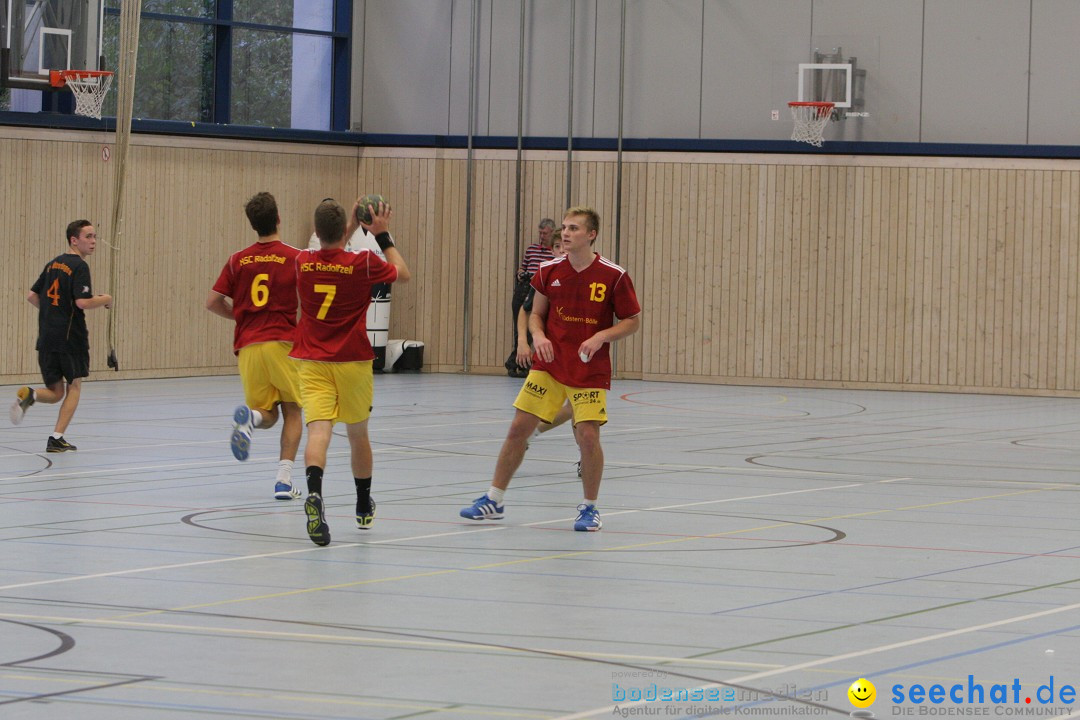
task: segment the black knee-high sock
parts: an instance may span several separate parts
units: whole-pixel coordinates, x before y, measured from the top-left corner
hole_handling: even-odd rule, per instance
[[[362,478],[354,478],[357,496],[357,512],[370,511],[370,492],[372,477]]]
[[[324,469],[317,466],[307,466],[306,471],[307,486],[309,494],[322,494],[322,486]]]

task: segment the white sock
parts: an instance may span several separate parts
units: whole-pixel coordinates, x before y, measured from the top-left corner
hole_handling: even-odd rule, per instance
[[[586,498],[587,499],[583,499],[583,504],[588,505],[595,506],[597,502],[596,498],[591,500]]]
[[[279,461],[277,475],[277,482],[286,482],[291,484],[291,474],[294,464],[294,460],[283,460],[285,459]]]
[[[261,413],[257,410],[251,409],[251,423],[253,427],[260,427],[263,419]]]
[[[488,498],[495,502],[496,505],[502,505],[505,493],[505,490],[499,489],[493,486],[489,488],[487,494]]]
[[[54,432],[51,435],[52,438],[58,440],[62,438],[62,433]]]

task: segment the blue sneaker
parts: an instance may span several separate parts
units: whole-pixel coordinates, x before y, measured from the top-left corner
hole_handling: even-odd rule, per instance
[[[275,499],[282,500],[290,500],[300,497],[301,491],[297,488],[293,486],[291,482],[286,482],[280,481],[276,483],[274,495]]]
[[[459,513],[461,517],[474,520],[495,520],[503,518],[504,505],[498,505],[492,500],[485,494],[476,499],[471,506],[464,508]]]
[[[602,526],[598,510],[595,505],[580,504],[577,508],[579,514],[575,522],[574,527],[575,531],[595,532],[600,530]]]
[[[251,410],[245,405],[240,405],[235,409],[233,420],[234,425],[230,441],[230,447],[235,458],[240,461],[245,461],[249,458],[253,427]]]
[[[358,501],[356,511],[356,519],[357,529],[366,530],[371,528],[375,514],[376,505],[374,500],[369,498],[367,507],[363,507]]]
[[[307,517],[307,533],[314,544],[321,546],[327,546],[331,540],[330,532],[324,516],[324,507],[322,498],[317,494],[310,494],[305,501],[305,510]]]

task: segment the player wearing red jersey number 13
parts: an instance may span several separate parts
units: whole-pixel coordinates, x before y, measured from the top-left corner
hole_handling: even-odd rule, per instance
[[[356,527],[367,530],[372,524],[376,506],[371,499],[372,453],[368,436],[368,422],[373,400],[372,349],[366,332],[366,314],[373,284],[409,281],[410,273],[388,230],[393,210],[383,202],[371,209],[371,224],[362,226],[375,237],[387,260],[366,249],[353,254],[343,248],[356,229],[359,199],[347,216],[344,208],[333,200],[324,200],[315,211],[315,229],[322,249],[302,251],[296,258],[297,282],[301,311],[296,343],[290,356],[298,360],[302,400],[308,431],[305,459],[309,495],[305,503],[308,535],[317,546],[330,543],[330,532],[325,520],[321,486],[334,422],[345,423],[351,450],[351,463],[357,495]]]
[[[531,283],[536,292],[528,324],[534,340],[534,364],[514,404],[517,410],[501,450],[490,490],[459,513],[463,517],[476,520],[503,518],[503,496],[515,471],[523,461],[528,439],[541,421],[551,424],[566,399],[573,408],[574,433],[581,453],[581,473],[584,495],[573,529],[580,531],[598,531],[602,526],[596,505],[603,468],[603,455],[599,439],[600,427],[607,421],[606,390],[610,388],[611,367],[608,344],[639,330],[641,309],[631,279],[625,270],[592,250],[601,222],[593,209],[579,206],[567,210],[562,226],[562,247],[567,255],[541,264]]]

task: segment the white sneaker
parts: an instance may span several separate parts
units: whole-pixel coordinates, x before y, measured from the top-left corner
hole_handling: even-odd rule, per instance
[[[235,458],[240,461],[246,461],[249,456],[253,430],[251,409],[244,405],[240,405],[235,409],[233,418],[234,426],[230,441],[230,447]]]
[[[10,409],[10,419],[13,425],[17,425],[21,423],[25,415],[26,410],[35,403],[34,393],[30,387],[24,386],[17,391],[17,397]]]

